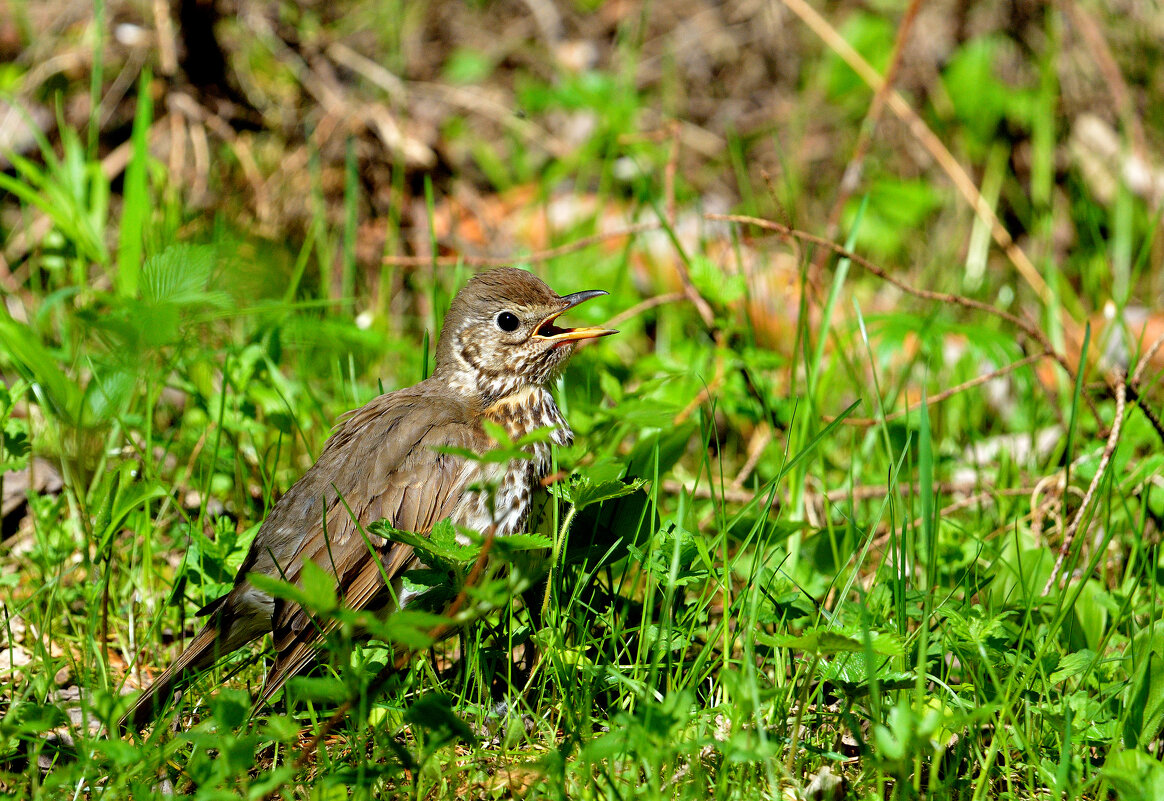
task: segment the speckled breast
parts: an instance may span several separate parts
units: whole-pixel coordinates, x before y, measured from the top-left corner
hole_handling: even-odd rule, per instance
[[[478,474],[474,482],[496,487],[492,497],[483,492],[469,493],[454,518],[454,523],[483,533],[492,525],[496,526],[495,533],[502,536],[520,533],[525,527],[534,490],[542,478],[548,474],[551,464],[551,442],[564,447],[572,444],[573,434],[547,389],[537,387],[524,389],[495,403],[485,411],[485,418],[504,427],[509,437],[515,441],[540,428],[552,428],[549,441],[537,442],[526,448],[532,459],[514,460],[504,464],[470,463]]]

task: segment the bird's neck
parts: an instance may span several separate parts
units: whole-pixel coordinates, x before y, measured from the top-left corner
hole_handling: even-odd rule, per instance
[[[515,441],[540,428],[552,428],[549,441],[560,446],[569,446],[573,441],[573,433],[557,406],[550,392],[542,386],[527,386],[497,400],[483,410],[482,417],[502,426],[511,440]],[[528,450],[533,454],[535,471],[543,476],[548,472],[550,464],[550,450],[548,442],[542,441],[533,444]]]

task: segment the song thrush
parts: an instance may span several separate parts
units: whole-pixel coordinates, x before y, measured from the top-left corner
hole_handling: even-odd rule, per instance
[[[198,612],[210,619],[179,657],[140,697],[120,722],[145,725],[183,679],[266,633],[272,631],[277,654],[258,703],[266,701],[289,679],[311,664],[324,631],[300,605],[275,599],[251,585],[247,574],[258,573],[296,583],[308,558],[335,577],[338,593],[347,607],[387,613],[408,602],[399,576],[419,563],[411,548],[373,535],[370,546],[360,528],[381,519],[402,530],[427,534],[435,523],[448,517],[456,525],[504,536],[524,530],[532,493],[550,466],[550,444],[542,442],[528,446],[533,459],[492,465],[455,455],[456,448],[481,453],[497,446],[482,425],[487,419],[503,426],[513,440],[541,427],[553,427],[552,441],[565,447],[574,436],[546,387],[567,362],[577,341],[616,333],[602,328],[558,328],[554,323],[562,312],[606,292],[591,290],[560,297],[538,278],[520,269],[500,268],[476,275],[454,298],[441,329],[433,375],[415,386],[382,395],[344,417],[315,463],[274,506],[258,532],[229,592]],[[480,488],[495,485],[493,498]]]

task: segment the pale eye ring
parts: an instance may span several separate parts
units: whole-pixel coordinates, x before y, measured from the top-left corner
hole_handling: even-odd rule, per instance
[[[516,331],[520,324],[518,317],[514,313],[507,311],[502,311],[497,316],[495,321],[497,326],[503,331],[510,332]]]

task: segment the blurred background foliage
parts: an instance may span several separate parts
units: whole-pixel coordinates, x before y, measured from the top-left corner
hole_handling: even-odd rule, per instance
[[[1157,3],[735,0],[401,2],[397,0],[0,0],[0,598],[0,792],[233,795],[472,797],[982,797],[1157,798],[1163,710],[1160,387],[1164,245],[1156,237],[1164,191],[1164,10]],[[329,706],[389,658],[338,642],[341,682],[300,684],[302,702],[251,722],[246,707],[262,656],[240,654],[182,702],[183,735],[158,727],[144,746],[99,735],[129,692],[170,661],[198,606],[222,593],[270,504],[311,464],[340,413],[427,375],[444,308],[472,271],[492,262],[529,265],[561,292],[609,289],[574,315],[581,322],[615,320],[622,333],[578,354],[558,392],[580,442],[557,456],[564,475],[549,504],[572,523],[542,622],[503,600],[474,632],[416,659],[388,696],[352,718],[306,766],[293,763]],[[880,276],[812,241],[714,217],[747,214],[832,240],[874,261]],[[531,643],[543,656],[519,693],[512,692],[514,657]]]

